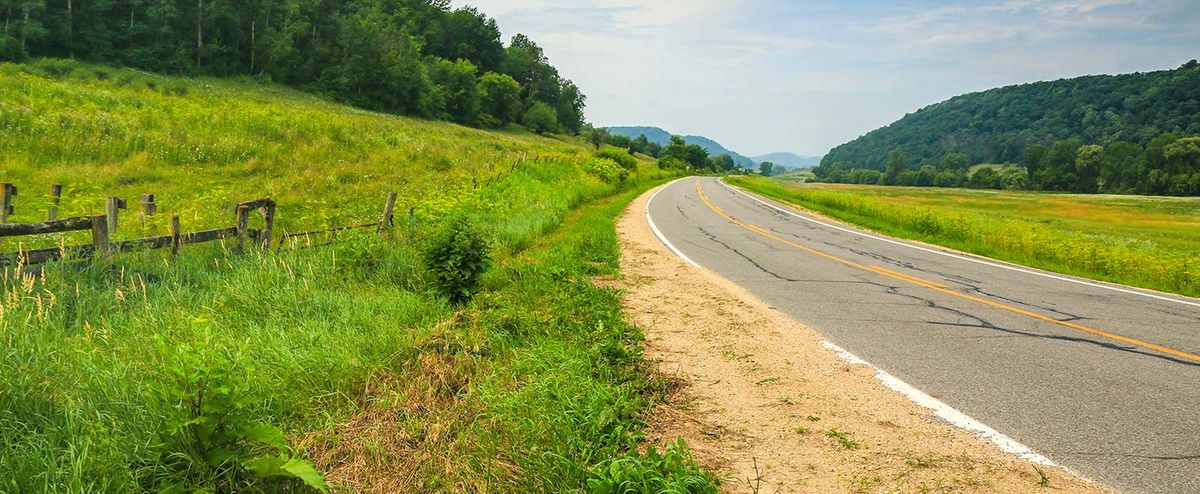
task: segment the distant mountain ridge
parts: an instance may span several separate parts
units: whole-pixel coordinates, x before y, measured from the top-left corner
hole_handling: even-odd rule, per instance
[[[749,168],[756,168],[759,162],[736,152],[729,150],[719,143],[709,138],[703,136],[686,135],[681,136],[687,144],[696,144],[703,148],[712,156],[724,154],[730,156],[737,165]],[[604,129],[611,134],[634,138],[644,135],[651,142],[664,146],[668,145],[673,134],[661,128],[645,126],[620,126],[616,127],[605,127]]]
[[[821,156],[805,156],[787,152],[777,152],[753,157],[750,158],[759,163],[768,162],[791,169],[799,169],[815,167],[819,165],[821,160]]]

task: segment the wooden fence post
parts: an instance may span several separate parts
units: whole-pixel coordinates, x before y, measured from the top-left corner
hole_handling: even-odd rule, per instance
[[[125,199],[117,197],[109,197],[106,206],[106,220],[107,232],[110,234],[115,233],[118,227],[119,210],[127,208],[127,204]]]
[[[154,194],[144,193],[142,195],[140,203],[142,207],[142,211],[140,217],[143,230],[146,228],[147,217],[157,213],[157,208]]]
[[[107,255],[110,249],[109,228],[108,230],[107,217],[104,215],[95,215],[91,217],[92,229],[93,245],[95,252],[102,256]]]
[[[387,197],[384,210],[377,232],[382,234],[390,230],[394,223],[393,218],[393,212],[397,196],[397,192],[390,192]]]
[[[14,184],[8,183],[2,183],[0,186],[0,223],[6,223],[9,216],[14,213],[14,208],[11,199],[17,195],[17,188]]]
[[[173,215],[171,219],[171,247],[172,257],[176,257],[179,251],[181,242],[181,233],[179,215]]]
[[[63,186],[60,184],[52,184],[50,192],[50,198],[51,202],[47,212],[47,221],[53,221],[57,219],[58,213],[58,207],[61,200],[62,190]]]
[[[236,248],[239,253],[244,251],[246,241],[248,237],[248,216],[249,208],[244,205],[238,205],[236,212],[236,228],[237,244]]]
[[[276,204],[272,199],[263,206],[264,227],[262,240],[261,244],[265,250],[270,250],[273,227],[276,211]]]

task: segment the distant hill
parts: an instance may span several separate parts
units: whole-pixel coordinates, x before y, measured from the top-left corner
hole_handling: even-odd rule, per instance
[[[803,156],[788,152],[779,152],[751,157],[755,162],[771,162],[777,165],[780,165],[789,169],[801,169],[814,167],[820,164],[821,157],[817,156]]]
[[[961,153],[970,165],[982,163],[1020,163],[1028,146],[1035,144],[1048,145],[1068,139],[1079,139],[1085,144],[1107,145],[1116,141],[1129,141],[1142,147],[1161,134],[1200,135],[1200,64],[1193,60],[1177,69],[1134,74],[1090,76],[1010,86],[955,97],[919,110],[895,122],[833,149],[822,159],[822,166],[843,163],[849,167],[884,170],[890,151],[898,149],[905,152],[909,167],[939,164],[947,155]]]
[[[690,135],[681,136],[686,143],[699,145],[707,151],[710,156],[725,154],[730,156],[737,165],[749,168],[754,168],[758,165],[757,161],[728,149],[719,143],[707,137]],[[657,127],[631,126],[629,127],[606,127],[605,130],[611,134],[634,138],[645,135],[649,141],[664,146],[669,144],[672,133]]]

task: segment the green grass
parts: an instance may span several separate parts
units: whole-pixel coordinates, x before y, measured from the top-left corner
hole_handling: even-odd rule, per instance
[[[609,477],[615,461],[646,478],[688,478],[689,485],[711,487],[713,481],[673,449],[665,461],[637,455],[643,413],[656,391],[642,370],[641,332],[624,321],[618,292],[594,285],[594,276],[619,276],[614,219],[631,199],[665,178],[647,162],[624,184],[607,183],[584,172],[591,153],[583,144],[516,133],[493,133],[353,110],[280,88],[249,82],[175,79],[85,65],[51,78],[31,66],[0,65],[0,179],[22,185],[16,221],[40,219],[36,192],[57,181],[69,185],[63,215],[98,212],[103,196],[157,192],[164,212],[184,214],[186,229],[230,224],[232,203],[268,194],[277,197],[285,230],[374,220],[386,190],[400,191],[402,212],[415,207],[390,239],[354,233],[332,247],[234,256],[220,245],[190,247],[175,261],[158,252],[124,255],[85,267],[56,263],[36,277],[1,276],[0,321],[0,492],[138,492],[169,487],[241,492],[294,490],[296,481],[259,478],[225,462],[217,466],[195,461],[191,403],[199,395],[224,404],[207,418],[271,424],[287,434],[280,447],[243,433],[234,448],[245,456],[282,453],[310,460],[342,487],[391,485],[398,491],[482,492],[582,491]],[[419,255],[426,238],[450,213],[463,213],[484,227],[495,254],[481,293],[465,306],[453,306],[436,295]]]
[[[754,178],[733,178],[730,182],[767,196],[789,202],[892,236],[920,240],[1011,262],[1064,273],[1193,296],[1200,296],[1200,198],[1186,198],[1058,194],[1029,192],[871,186],[795,185]]]

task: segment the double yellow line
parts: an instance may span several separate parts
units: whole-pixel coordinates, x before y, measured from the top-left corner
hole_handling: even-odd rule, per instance
[[[783,238],[761,227],[740,221],[725,213],[722,209],[711,202],[702,189],[700,180],[695,180],[695,188],[700,198],[710,209],[731,223],[750,231],[808,253],[851,267],[867,271],[949,295],[1068,328],[1088,333],[1108,339],[1141,347],[1195,362],[1200,362],[1200,355],[1190,353],[1061,320],[1015,307],[966,294],[941,283],[901,273],[877,266],[865,265],[826,253]]]

